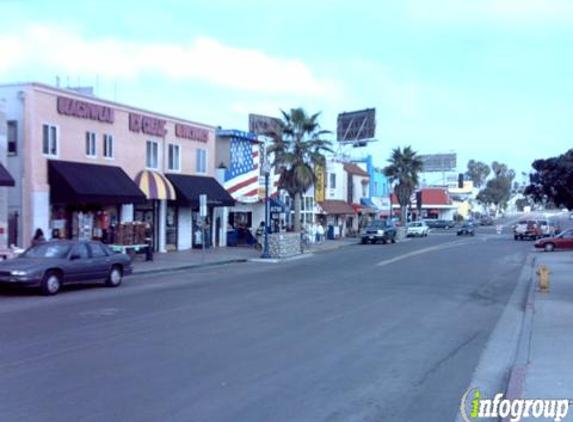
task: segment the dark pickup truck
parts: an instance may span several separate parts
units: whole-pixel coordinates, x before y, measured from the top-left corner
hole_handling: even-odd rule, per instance
[[[394,243],[396,242],[396,228],[391,222],[380,220],[376,220],[363,230],[361,234],[361,244],[376,243],[380,241],[385,244],[389,242]]]

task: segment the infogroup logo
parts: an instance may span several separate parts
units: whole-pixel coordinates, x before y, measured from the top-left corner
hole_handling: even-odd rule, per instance
[[[512,422],[519,422],[523,418],[531,418],[551,420],[557,422],[561,421],[567,416],[571,400],[565,399],[506,399],[502,393],[496,393],[493,399],[484,399],[479,388],[471,388],[463,395],[460,406],[461,418],[466,422],[474,422],[482,418],[508,418]]]

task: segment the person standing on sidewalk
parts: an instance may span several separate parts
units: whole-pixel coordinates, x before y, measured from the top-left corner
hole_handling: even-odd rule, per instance
[[[263,246],[263,240],[265,229],[265,222],[261,221],[256,231],[256,238],[257,242],[256,247],[258,250],[262,250]]]
[[[324,226],[320,223],[318,223],[317,232],[318,243],[320,243],[322,242],[324,238],[325,230]]]

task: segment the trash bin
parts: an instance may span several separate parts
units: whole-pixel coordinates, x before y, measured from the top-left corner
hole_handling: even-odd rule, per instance
[[[334,227],[333,225],[329,225],[328,227],[327,234],[327,239],[332,240],[334,240]]]
[[[231,230],[227,231],[227,246],[231,247],[235,247],[238,246],[238,232],[235,230]]]

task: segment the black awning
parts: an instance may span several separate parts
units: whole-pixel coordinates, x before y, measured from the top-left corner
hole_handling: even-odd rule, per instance
[[[15,182],[13,178],[7,170],[1,163],[0,166],[0,186],[11,186],[11,187],[15,186]]]
[[[211,177],[174,174],[166,174],[166,176],[173,185],[176,191],[177,197],[177,202],[194,208],[199,207],[199,197],[202,193],[207,195],[207,204],[210,206],[234,206],[235,202],[229,193],[221,186],[217,180]]]
[[[147,200],[143,193],[121,167],[54,160],[49,160],[48,165],[48,179],[50,186],[50,197],[52,203],[79,203],[102,204],[118,204],[141,203]]]

